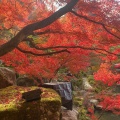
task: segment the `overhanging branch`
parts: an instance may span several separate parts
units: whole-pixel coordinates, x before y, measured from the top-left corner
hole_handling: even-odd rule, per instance
[[[34,48],[38,50],[43,50],[56,49],[62,49],[64,50],[60,50],[53,52],[49,53],[45,53],[45,55],[58,54],[56,53],[66,52],[70,53],[71,52],[67,49],[73,48],[74,49],[79,49],[90,50],[98,52],[100,51],[103,52],[113,55],[118,56],[120,56],[120,54],[117,54],[109,51],[101,48],[97,48],[93,47],[94,48],[90,47],[78,46],[55,46],[51,47],[53,46],[49,47],[39,47],[34,44]],[[37,54],[30,51],[27,51],[25,52],[25,50],[23,50],[18,47],[17,48],[18,50],[24,53],[31,53],[29,54],[37,55]],[[39,56],[43,56],[41,55],[43,54],[39,55]],[[44,57],[44,54],[43,55]]]
[[[57,54],[65,52],[70,53],[67,49],[60,50],[53,52],[43,53],[39,54],[41,53],[35,53],[31,51],[24,50],[19,47],[16,47],[17,49],[23,53],[31,54],[37,56],[47,56],[55,54]]]
[[[47,18],[41,21],[31,24],[30,24],[25,27],[19,32],[18,32],[16,36],[11,39],[11,40],[4,44],[0,46],[0,56],[2,56],[6,54],[11,51],[18,46],[19,43],[23,40],[35,30],[36,30],[46,27],[51,24],[63,15],[67,13],[72,10],[72,9],[76,4],[79,0],[71,0],[67,5],[57,11]]]
[[[117,56],[120,56],[120,55],[106,50],[104,49],[98,48],[92,47],[94,48],[90,47],[78,46],[57,46],[53,47],[47,47],[48,49],[59,48],[65,48],[63,49],[67,48],[65,49],[72,48],[78,48],[86,50],[91,50],[98,51],[102,51],[107,53],[110,54]],[[44,47],[44,49],[45,49],[45,48]]]

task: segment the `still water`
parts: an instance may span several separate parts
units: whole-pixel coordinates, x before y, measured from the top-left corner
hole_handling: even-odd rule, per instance
[[[99,120],[120,120],[120,115],[117,115],[110,112],[104,112],[100,118]],[[96,113],[95,114],[99,117],[100,116],[102,111],[96,111]]]
[[[120,120],[120,115],[117,115],[110,112],[104,112],[100,118],[99,120]],[[118,86],[115,86],[114,91],[116,93],[120,93],[120,85],[116,85]],[[94,113],[99,117],[100,116],[102,111],[100,110],[98,110]]]

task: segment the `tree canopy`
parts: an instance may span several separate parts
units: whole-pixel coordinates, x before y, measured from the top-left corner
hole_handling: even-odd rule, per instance
[[[43,76],[49,78],[54,77],[59,69],[63,67],[68,68],[71,72],[75,73],[80,70],[84,70],[88,66],[90,66],[90,59],[91,53],[93,53],[100,58],[103,62],[107,62],[109,64],[113,61],[119,59],[119,55],[120,23],[120,12],[120,2],[116,0],[111,0],[109,1],[105,0],[101,1],[97,0],[8,0],[1,0],[0,3],[0,45],[0,53],[1,59],[5,64],[5,65],[14,67],[19,74],[27,74],[39,77]]]
[[[46,78],[49,80],[56,78],[58,71],[62,68],[69,70],[71,73],[75,74],[82,70],[85,70],[89,67],[93,66],[97,66],[98,71],[95,70],[94,77],[95,81],[101,81],[105,84],[109,86],[114,85],[120,81],[120,75],[115,72],[111,71],[112,67],[115,63],[120,62],[120,23],[120,0],[0,0],[0,60],[2,65],[12,67],[16,70],[16,72],[22,75],[27,75],[41,79]],[[107,109],[111,109],[115,108],[115,112],[119,113],[116,108],[120,108],[120,96],[118,95],[114,101],[113,98],[114,97],[98,96],[105,100],[101,103],[106,110],[106,105],[110,104]]]

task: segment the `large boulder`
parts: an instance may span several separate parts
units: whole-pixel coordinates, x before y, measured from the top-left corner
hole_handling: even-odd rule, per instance
[[[0,67],[0,89],[3,88],[13,85],[16,83],[16,75],[15,71],[12,70],[12,69],[5,67]]]
[[[40,88],[42,92],[41,97],[41,99],[36,100],[27,102],[25,99],[22,99],[22,94],[25,92],[37,89],[40,87],[27,87],[15,86],[11,86],[0,90],[0,120],[59,120],[60,116],[61,101],[60,97],[54,90],[46,88]]]

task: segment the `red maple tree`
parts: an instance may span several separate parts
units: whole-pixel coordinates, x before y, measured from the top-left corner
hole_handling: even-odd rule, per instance
[[[1,0],[0,3],[0,45],[0,58],[5,64],[5,65],[14,67],[17,72],[21,74],[27,74],[32,76],[36,76],[39,78],[43,77],[51,79],[55,77],[58,70],[63,67],[68,68],[72,73],[76,73],[82,69],[83,70],[90,65],[90,54],[93,53],[101,59],[104,63],[107,62],[108,64],[118,59],[119,58],[120,30],[120,26],[119,21],[120,15],[118,11],[120,11],[120,2],[115,0],[106,1],[108,0],[101,1],[93,0],[95,1],[87,0],[8,0]],[[102,63],[99,71],[95,75],[95,79],[100,80],[109,85],[114,84],[117,80],[119,76],[116,79],[114,74],[109,70],[109,66]],[[105,75],[103,72],[104,69]],[[103,69],[102,67],[106,67]]]

